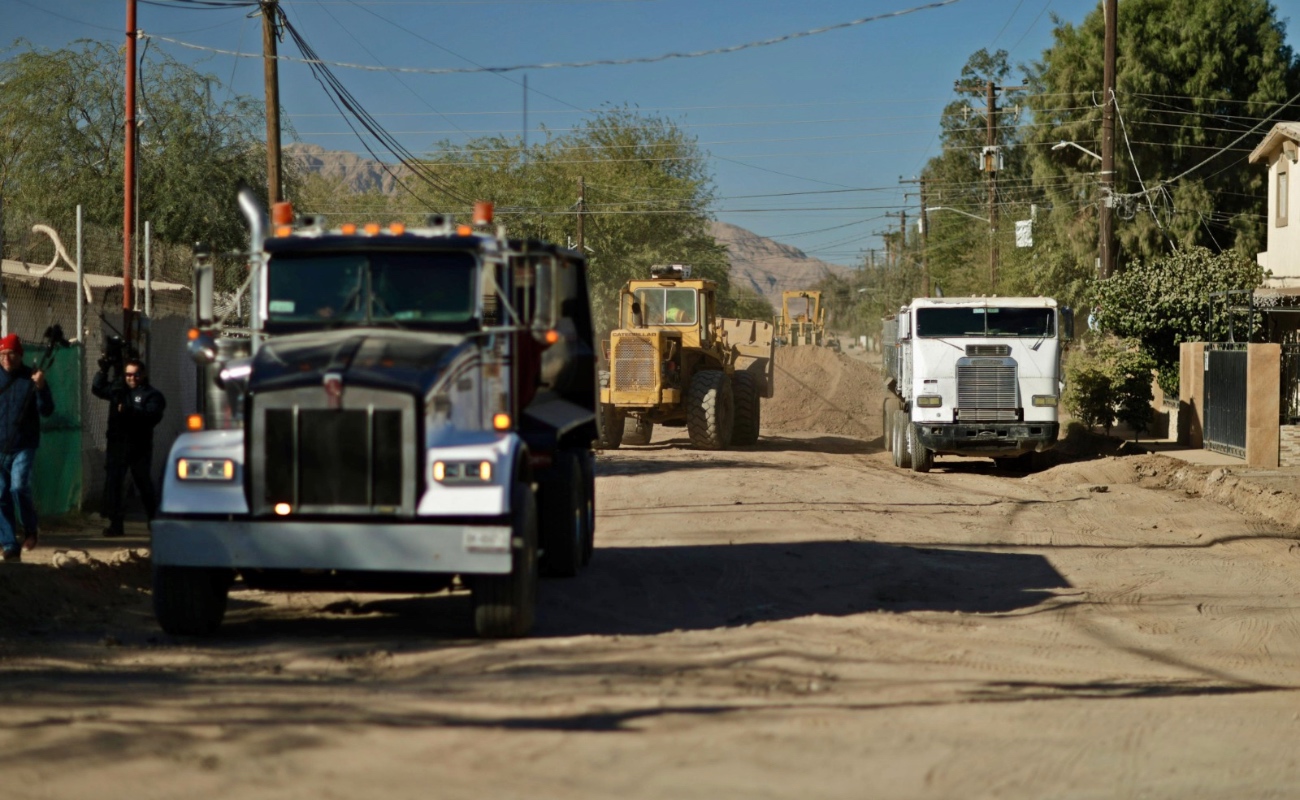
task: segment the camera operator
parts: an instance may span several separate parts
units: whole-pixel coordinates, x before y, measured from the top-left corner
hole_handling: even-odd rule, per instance
[[[23,347],[16,333],[0,338],[0,449],[0,504],[0,547],[4,561],[21,561],[22,551],[36,547],[38,537],[37,516],[30,483],[33,464],[40,437],[40,424],[38,415],[48,417],[54,412],[54,401],[43,371],[33,371],[23,363]],[[16,532],[16,522],[20,521],[25,533],[20,545]]]
[[[92,383],[92,394],[110,402],[106,436],[105,480],[102,513],[109,523],[102,533],[107,537],[123,536],[122,494],[128,473],[133,480],[150,520],[154,518],[158,502],[151,472],[154,427],[161,421],[166,405],[164,395],[149,384],[147,366],[137,358],[124,358],[120,341],[110,340],[109,347],[98,362],[100,368]],[[110,369],[119,376],[110,379]]]

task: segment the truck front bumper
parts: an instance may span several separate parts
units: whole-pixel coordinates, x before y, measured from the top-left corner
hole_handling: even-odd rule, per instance
[[[294,521],[165,516],[152,522],[152,559],[155,565],[246,569],[341,570],[457,574],[507,574],[511,569],[512,528],[506,524],[465,525],[424,522],[332,521],[326,520]]]
[[[936,453],[1011,456],[1029,452],[1049,450],[1057,442],[1060,426],[1057,422],[986,422],[933,423],[916,423],[919,439],[922,445]]]

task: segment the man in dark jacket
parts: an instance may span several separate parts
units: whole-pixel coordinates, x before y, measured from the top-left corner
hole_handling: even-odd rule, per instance
[[[22,550],[35,548],[38,540],[38,521],[31,488],[31,472],[40,437],[40,416],[48,417],[54,412],[54,401],[43,372],[34,372],[22,362],[23,350],[19,337],[14,333],[0,339],[0,550],[4,561],[21,561]],[[17,534],[17,522],[23,527],[24,535],[20,543]]]
[[[109,537],[123,536],[122,494],[126,475],[131,475],[150,520],[154,517],[158,503],[151,472],[154,427],[161,421],[166,405],[164,395],[149,384],[147,368],[143,362],[133,359],[125,362],[120,379],[111,380],[104,364],[94,378],[91,391],[95,396],[109,401],[110,405],[106,436],[105,481],[102,514],[109,522],[102,535]]]

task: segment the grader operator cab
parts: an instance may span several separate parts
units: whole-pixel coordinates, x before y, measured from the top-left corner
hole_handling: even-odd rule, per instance
[[[808,290],[782,292],[782,314],[777,320],[777,339],[780,344],[790,346],[810,345],[817,346],[832,346],[826,335],[825,320],[825,309],[822,303],[820,291]],[[834,345],[838,350],[838,341]]]
[[[702,449],[724,449],[731,445],[749,445],[757,441],[761,419],[760,399],[773,397],[773,325],[763,321],[719,318],[716,313],[717,283],[707,279],[691,279],[690,266],[677,264],[652,266],[650,280],[631,280],[620,293],[619,329],[613,330],[605,348],[609,369],[601,373],[599,440],[602,449],[615,449],[624,444],[648,444],[655,424],[686,428],[692,445]]]

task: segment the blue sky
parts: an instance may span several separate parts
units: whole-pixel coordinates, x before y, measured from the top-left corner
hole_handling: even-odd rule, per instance
[[[715,178],[716,217],[785,243],[829,262],[858,265],[866,249],[880,247],[879,232],[898,223],[885,214],[906,208],[914,220],[918,204],[898,179],[913,178],[938,148],[938,117],[967,58],[979,48],[1008,49],[1013,64],[1031,63],[1051,43],[1052,15],[1077,24],[1097,3],[1074,0],[958,0],[947,5],[737,52],[640,64],[441,75],[377,72],[335,67],[334,72],[372,115],[413,153],[428,152],[437,142],[498,133],[517,136],[524,126],[524,75],[528,82],[527,119],[530,140],[539,141],[541,126],[560,132],[600,107],[626,105],[670,118],[698,140]],[[465,68],[640,58],[730,47],[927,5],[930,0],[281,0],[288,17],[325,61],[413,68]],[[239,94],[261,96],[261,60],[181,47],[160,37],[218,50],[259,53],[262,23],[245,8],[206,9],[163,7],[140,1],[137,27],[155,37],[148,44],[217,77]],[[124,43],[126,0],[5,0],[5,43],[21,37],[40,47],[57,48],[83,38]],[[303,64],[281,63],[282,103],[300,138],[331,150],[363,150]],[[1296,20],[1288,20],[1288,41],[1298,48]],[[283,43],[281,55],[299,55],[291,43]],[[1283,19],[1295,0],[1277,3]]]

